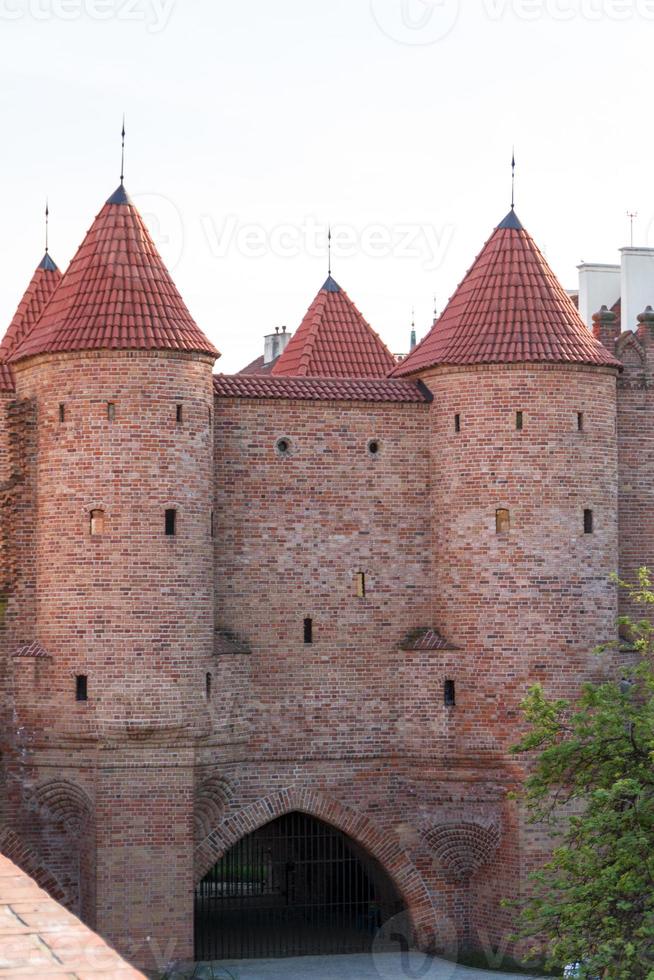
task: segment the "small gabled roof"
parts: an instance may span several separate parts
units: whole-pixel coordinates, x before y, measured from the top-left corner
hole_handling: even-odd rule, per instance
[[[392,354],[364,318],[347,294],[330,275],[315,298],[301,324],[272,369],[272,376],[340,378],[385,378],[396,364]]]
[[[16,347],[11,356],[12,361],[46,352],[110,349],[115,350],[173,350],[203,353],[218,357],[218,352],[195,323],[164,264],[139,213],[121,184],[98,214],[61,281],[60,286],[31,332]]]
[[[442,315],[425,338],[394,370],[394,376],[407,376],[441,364],[462,365],[479,363],[566,362],[621,368],[620,362],[609,353],[587,328],[570,298],[560,284],[533,240],[512,209],[495,230],[454,294]]]
[[[0,344],[0,359],[7,360],[16,348],[33,328],[60,282],[62,278],[62,274],[48,253],[46,252],[33,274],[29,284],[20,302],[12,320]]]

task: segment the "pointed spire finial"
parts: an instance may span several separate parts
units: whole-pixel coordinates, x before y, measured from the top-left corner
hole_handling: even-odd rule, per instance
[[[120,183],[122,187],[124,184],[124,174],[125,152],[125,137],[126,133],[125,126],[125,114],[123,114],[122,128],[121,135],[121,164]]]
[[[417,341],[416,329],[415,318],[415,306],[412,310],[412,325],[410,341],[410,350],[412,351],[416,347]]]
[[[45,254],[47,255],[49,252],[49,205],[48,198],[46,198],[45,213]]]
[[[331,264],[331,243],[332,239],[331,224],[328,227],[328,276],[331,277],[331,271],[332,273]]]
[[[514,211],[515,209],[515,171],[516,167],[515,154],[515,150],[513,147],[512,156],[512,183],[511,206],[511,210]]]

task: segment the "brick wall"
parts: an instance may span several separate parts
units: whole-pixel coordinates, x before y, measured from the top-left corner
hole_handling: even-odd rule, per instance
[[[38,641],[46,658],[14,658],[12,749],[7,778],[15,792],[9,820],[66,886],[71,905],[139,962],[147,962],[146,936],[163,947],[170,940],[176,956],[192,956],[192,846],[193,744],[210,731],[211,721],[205,697],[205,677],[213,662],[213,542],[211,538],[213,395],[210,358],[168,354],[102,353],[35,358],[17,369],[17,405],[32,405],[38,425],[36,447],[23,466],[20,505],[28,517],[16,525],[11,545],[20,557],[19,579],[34,578],[37,622],[31,629],[24,596],[8,610],[7,630],[16,642]],[[90,536],[90,511],[104,511],[104,533]],[[164,511],[177,509],[177,535],[164,534]],[[76,674],[88,677],[88,701],[76,701]],[[25,554],[23,525],[32,529],[33,547]]]
[[[623,580],[635,583],[638,569],[644,565],[654,571],[654,396],[652,390],[652,367],[654,356],[651,328],[647,325],[641,325],[636,333],[628,332],[619,337],[616,354],[623,361],[625,369],[618,382],[618,417],[620,484],[619,507],[620,529],[620,573]],[[623,592],[621,596],[621,613],[640,618],[644,611],[630,603]]]
[[[460,758],[474,758],[478,773],[486,764],[504,762],[500,798],[520,774],[507,759],[507,750],[517,739],[520,728],[519,705],[529,686],[539,680],[549,695],[575,697],[584,679],[603,677],[613,658],[593,655],[594,646],[615,637],[616,587],[609,581],[618,564],[616,394],[615,371],[580,367],[515,365],[435,370],[424,377],[434,395],[432,432],[434,521],[432,546],[436,561],[433,585],[434,618],[443,631],[464,652],[453,669],[458,688],[453,750]],[[513,895],[518,881],[542,847],[510,812],[492,872],[473,881],[473,924],[498,938],[511,919],[497,909],[497,893]],[[510,531],[496,534],[496,510],[509,510]],[[594,533],[584,534],[584,509],[593,509]],[[522,429],[517,428],[517,412],[522,412]],[[577,413],[584,413],[581,431]]]

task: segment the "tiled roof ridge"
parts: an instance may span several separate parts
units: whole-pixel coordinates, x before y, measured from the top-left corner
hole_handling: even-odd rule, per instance
[[[252,398],[297,400],[312,400],[426,403],[432,401],[432,395],[423,383],[405,379],[372,378],[322,378],[299,376],[250,375],[233,375],[214,374],[214,392],[219,397]]]
[[[492,233],[459,284],[443,313],[426,336],[390,374],[395,377],[406,376],[439,364],[506,363],[580,363],[621,368],[620,362],[593,337],[531,236],[514,215],[511,221],[505,219]]]
[[[316,297],[312,305],[313,312],[303,351],[300,357],[300,361],[304,369],[301,373],[305,376],[309,376],[309,369],[317,339],[320,326],[322,319],[330,294],[323,287]],[[309,309],[307,316],[311,313],[311,309]],[[279,358],[283,357],[283,353]]]
[[[125,350],[177,350],[218,356],[218,352],[195,323],[162,259],[140,214],[123,189],[121,195],[114,194],[97,214],[60,283],[31,332],[16,347],[10,356],[12,360],[44,353],[98,349]]]

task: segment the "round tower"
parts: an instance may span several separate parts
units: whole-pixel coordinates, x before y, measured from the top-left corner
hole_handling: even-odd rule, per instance
[[[48,659],[47,680],[33,704],[34,716],[23,719],[32,744],[43,747],[30,757],[29,788],[35,789],[56,769],[58,778],[86,795],[92,826],[83,855],[83,913],[137,962],[148,962],[144,932],[175,939],[180,957],[192,951],[187,899],[192,887],[192,814],[194,739],[208,733],[213,646],[213,363],[218,354],[194,322],[171,279],[140,216],[121,184],[99,213],[42,316],[11,354],[18,399],[34,404],[37,431],[31,503],[35,532],[35,624],[25,643],[36,641]],[[125,950],[127,935],[144,948]]]
[[[548,695],[575,698],[584,680],[600,676],[608,665],[593,653],[594,647],[615,637],[616,588],[609,578],[618,569],[616,403],[616,378],[621,365],[589,332],[535,244],[512,210],[495,230],[430,333],[394,372],[398,376],[421,378],[433,393],[431,434],[434,556],[433,623],[461,652],[458,667],[451,672],[456,692],[450,718],[453,751],[472,766],[471,784],[493,796],[492,772],[518,773],[508,751],[518,738],[521,702],[531,684],[541,681]],[[487,918],[501,925],[502,914],[487,912],[501,897],[510,897],[540,846],[534,831],[520,830],[517,816],[497,792],[498,820],[507,832],[486,892],[480,883],[473,905],[478,927]]]

